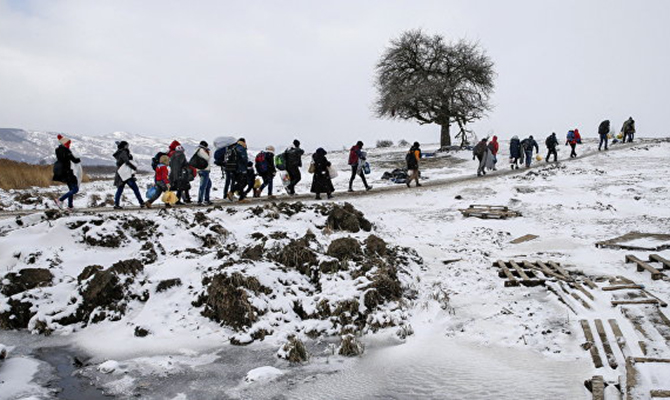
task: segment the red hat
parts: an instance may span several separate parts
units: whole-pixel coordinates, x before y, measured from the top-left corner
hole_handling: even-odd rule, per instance
[[[57,138],[60,143],[61,144],[68,148],[69,148],[71,144],[71,140],[67,138],[60,134],[59,135],[58,133]]]

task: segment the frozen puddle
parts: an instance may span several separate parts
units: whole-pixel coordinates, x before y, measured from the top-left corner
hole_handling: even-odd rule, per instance
[[[415,338],[404,345],[369,350],[360,360],[339,373],[319,376],[315,379],[287,388],[282,388],[281,395],[275,394],[271,398],[312,399],[332,398],[345,399],[530,399],[544,398],[573,400],[589,397],[582,383],[592,370],[588,362],[551,360],[532,352],[523,350],[491,347],[476,347],[460,340],[436,335],[431,337]]]

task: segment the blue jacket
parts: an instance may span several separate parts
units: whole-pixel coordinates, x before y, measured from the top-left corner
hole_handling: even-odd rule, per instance
[[[247,148],[239,142],[235,146],[235,150],[238,156],[237,159],[237,173],[246,173],[247,169],[248,159]]]

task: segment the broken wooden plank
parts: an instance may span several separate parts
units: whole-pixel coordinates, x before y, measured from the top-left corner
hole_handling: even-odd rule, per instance
[[[605,400],[604,389],[605,391],[605,386],[603,376],[593,376],[591,380],[591,386],[592,400]]]
[[[582,298],[575,292],[571,292],[570,295],[580,303],[583,307],[587,309],[591,309],[591,306]]]
[[[664,301],[662,300],[658,297],[654,295],[645,289],[642,289],[642,292],[655,299],[658,300],[660,306],[662,307],[666,307],[669,305]]]
[[[637,272],[641,272],[645,270],[650,271],[652,280],[658,280],[662,278],[663,274],[652,266],[633,255],[625,255],[625,263],[635,263],[637,266]]]
[[[566,270],[559,264],[553,261],[548,261],[548,265],[553,268],[566,278],[566,280],[572,281],[571,277],[570,276]]]
[[[624,358],[630,355],[626,349],[626,342],[624,337],[621,331],[617,321],[614,319],[609,319],[608,322],[614,334],[617,344],[620,349],[622,354],[623,354]]]
[[[595,322],[596,330],[599,336],[602,343],[609,366],[613,369],[615,369],[619,366],[617,362],[607,337],[602,320],[596,318]]]
[[[597,285],[591,280],[587,278],[585,278],[584,281],[585,282],[587,286],[593,290],[597,289]]]
[[[643,355],[647,355],[647,346],[645,342],[643,341],[638,341],[638,344]]]
[[[507,279],[504,284],[505,287],[516,286],[520,285],[514,276],[503,261],[499,260],[500,261],[497,261],[498,266],[500,267],[507,278]]]
[[[645,300],[617,300],[611,301],[611,305],[613,306],[626,305],[647,305],[651,304],[658,305],[660,304],[658,300],[654,299],[649,299]]]
[[[506,206],[490,205],[474,204],[468,205],[470,206],[468,207],[472,209],[474,208],[479,209],[485,209],[496,210],[507,211],[510,209]]]
[[[670,363],[670,359],[660,358],[654,358],[640,357],[636,357],[632,359],[637,363]]]
[[[649,261],[652,262],[658,262],[662,264],[663,265],[663,269],[670,269],[670,260],[664,258],[657,254],[653,254],[649,255]]]
[[[651,390],[650,393],[650,397],[655,398],[670,398],[670,390]]]
[[[594,365],[597,368],[601,368],[603,365],[602,360],[600,356],[591,330],[589,324],[587,320],[580,320],[581,325],[586,339],[586,345],[585,349],[589,350],[591,354]]]
[[[521,278],[521,279],[526,281],[530,280],[530,279],[523,269],[514,261],[509,261],[509,264],[514,268]]]
[[[603,292],[604,291],[608,291],[627,290],[637,290],[644,289],[644,285],[632,284],[628,284],[626,285],[608,286],[602,287]]]
[[[626,375],[626,400],[634,400],[633,393],[634,389],[637,384],[637,372],[635,369],[634,363],[631,357],[627,357],[625,365]]]
[[[539,270],[543,272],[547,278],[551,276],[552,277],[554,277],[558,279],[565,280],[565,277],[559,274],[552,271],[551,270],[545,263],[541,261],[537,261],[536,263],[538,266],[536,267],[531,263],[527,261],[523,264],[527,266],[532,266],[531,268],[534,268]]]
[[[594,301],[595,299],[593,295],[589,292],[578,282],[574,282],[574,284],[575,288],[581,292],[587,297],[591,300]]]
[[[577,315],[577,313],[572,306],[566,300],[556,289],[549,285],[547,285],[547,289],[553,293],[557,296],[559,301],[565,305],[571,311],[576,315]]]
[[[517,244],[533,240],[539,237],[538,235],[528,234],[527,234],[513,240],[508,243],[513,244]]]

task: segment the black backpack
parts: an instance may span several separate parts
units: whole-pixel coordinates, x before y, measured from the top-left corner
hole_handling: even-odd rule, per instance
[[[158,164],[160,163],[160,159],[163,155],[167,155],[167,154],[163,152],[159,152],[155,154],[151,161],[151,166],[154,171],[158,168]]]
[[[214,164],[221,167],[224,166],[226,158],[226,153],[227,149],[226,147],[222,147],[222,148],[217,149],[214,154]]]
[[[405,158],[408,170],[409,169],[415,169],[417,166],[417,162],[416,157],[414,153],[414,151],[411,151],[407,153]]]
[[[238,158],[238,154],[235,148],[235,145],[231,145],[227,150],[225,156],[225,170],[228,171],[235,171],[237,170]]]
[[[196,152],[191,158],[189,162],[189,165],[197,169],[201,170],[207,168],[207,160],[199,156],[198,157],[197,150]]]

